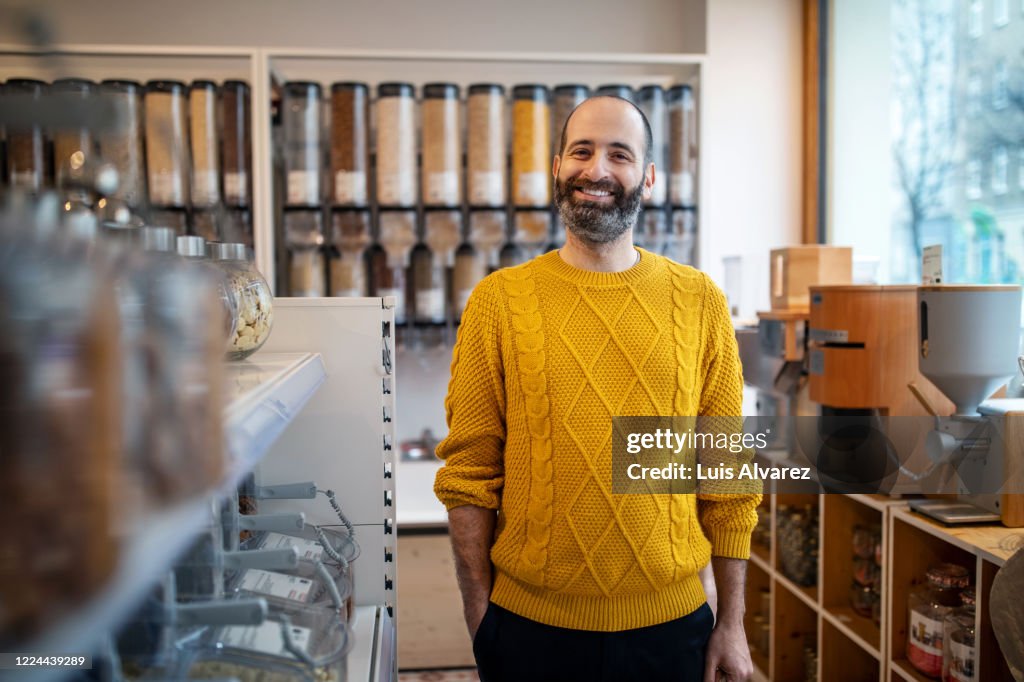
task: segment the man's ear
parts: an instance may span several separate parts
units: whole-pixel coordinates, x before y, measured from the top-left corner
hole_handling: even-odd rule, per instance
[[[557,180],[558,176],[558,172],[560,167],[560,155],[555,155],[553,159],[552,173],[553,177]]]
[[[652,193],[652,188],[656,178],[655,164],[653,162],[648,165],[644,178],[644,187],[642,197],[646,200],[650,198]]]

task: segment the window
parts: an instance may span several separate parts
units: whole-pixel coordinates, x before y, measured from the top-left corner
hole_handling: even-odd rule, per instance
[[[993,151],[992,158],[992,171],[991,184],[992,192],[997,195],[1001,195],[1006,194],[1008,186],[1008,153],[1006,147],[1000,146]]]
[[[993,25],[996,27],[1001,27],[1006,26],[1009,22],[1009,0],[994,0],[993,5]]]
[[[968,116],[975,117],[981,115],[982,85],[981,77],[976,74],[972,74],[968,79],[967,88],[967,106],[966,108]]]
[[[968,20],[968,33],[971,38],[977,38],[982,35],[983,27],[983,0],[970,0]]]
[[[1009,101],[1008,86],[1009,76],[1007,63],[1005,59],[1000,59],[995,66],[993,76],[992,107],[997,110],[1005,109],[1008,105]]]
[[[965,193],[968,199],[978,199],[982,196],[981,183],[981,160],[973,159],[966,164],[966,180]]]

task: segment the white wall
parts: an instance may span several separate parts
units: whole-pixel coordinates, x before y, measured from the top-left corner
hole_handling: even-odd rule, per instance
[[[802,132],[801,111],[802,83],[802,20],[800,0],[708,0],[708,50],[702,87],[704,102],[702,166],[702,267],[722,285],[724,272],[721,258],[738,254],[743,260],[740,315],[746,318],[769,308],[769,248],[800,242],[801,219]]]

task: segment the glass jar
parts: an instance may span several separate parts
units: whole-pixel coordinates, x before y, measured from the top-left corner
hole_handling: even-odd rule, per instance
[[[248,83],[238,80],[227,80],[221,87],[221,99],[222,151],[224,198],[225,204],[231,207],[248,207],[251,202],[252,159],[251,154],[251,95]]]
[[[505,88],[497,84],[479,83],[469,86],[467,101],[467,166],[468,202],[471,206],[490,207],[503,205],[506,201],[506,155]]]
[[[519,207],[546,207],[551,202],[551,161],[550,108],[548,102],[548,88],[542,85],[516,85],[513,91],[513,124],[512,163],[513,203]]]
[[[926,575],[927,582],[916,587],[908,596],[909,621],[906,650],[907,659],[917,670],[928,677],[939,678],[942,672],[943,656],[943,636],[944,620],[956,606],[960,605],[960,593],[969,585],[969,573],[967,569],[956,564],[944,563],[929,569]]]
[[[252,263],[247,260],[245,245],[236,243],[217,243],[208,245],[208,252],[212,260],[227,274],[228,284],[238,312],[235,336],[229,345],[228,360],[242,360],[253,354],[263,345],[270,334],[273,323],[273,302],[269,284]]]
[[[975,682],[977,665],[976,630],[976,597],[974,589],[969,588],[960,593],[961,605],[947,615],[944,622],[942,682]]]
[[[9,186],[12,188],[34,193],[41,191],[45,185],[46,167],[44,131],[40,125],[32,124],[23,126],[8,125],[6,129],[7,145],[7,166]],[[19,108],[19,102],[25,102],[27,106],[38,102],[43,98],[48,86],[42,81],[30,79],[11,79],[4,84],[3,97],[15,109]]]
[[[817,582],[819,536],[818,529],[818,508],[814,505],[806,505],[798,507],[782,505],[780,509],[777,532],[780,569],[785,576],[800,586],[815,586]]]
[[[188,264],[195,267],[214,280],[216,296],[222,310],[222,326],[224,334],[225,346],[234,338],[238,319],[237,302],[228,289],[227,280],[222,270],[213,265],[207,258],[206,240],[199,236],[177,236],[176,241],[176,249],[179,256]]]
[[[461,179],[462,157],[461,132],[459,112],[460,87],[451,83],[428,83],[423,87],[422,118],[422,165],[421,188],[423,205],[434,207],[454,207],[461,203]]]
[[[874,560],[876,546],[880,546],[880,539],[881,533],[880,526],[875,525],[869,526],[858,525],[854,527],[852,538],[852,547],[854,556],[860,559],[867,560]]]
[[[144,98],[146,141],[146,162],[150,204],[154,206],[184,208],[187,203],[189,157],[187,143],[188,109],[184,84],[177,81],[149,81],[146,86],[146,93]]]
[[[564,131],[565,123],[572,111],[590,95],[589,87],[581,84],[563,84],[555,87],[553,93],[553,124],[552,131],[553,155],[561,155],[561,137]]]
[[[876,598],[872,585],[864,585],[854,581],[850,590],[850,604],[855,613],[865,618],[870,618],[872,615]]]
[[[618,97],[633,103],[636,103],[636,96],[632,87],[624,84],[606,84],[598,87],[594,96],[605,96]]]
[[[333,204],[337,206],[365,207],[369,204],[368,187],[369,153],[369,89],[367,84],[358,82],[338,82],[331,85],[331,142],[330,163]]]
[[[216,206],[220,201],[220,171],[217,118],[217,86],[212,81],[198,80],[192,82],[189,89],[190,134],[192,166],[191,201],[193,207],[206,208]]]
[[[51,131],[53,145],[55,185],[59,188],[65,188],[75,184],[78,195],[84,188],[87,165],[96,162],[95,141],[90,130],[84,126],[56,128]],[[51,91],[55,105],[64,111],[73,111],[89,106],[96,94],[96,85],[90,80],[69,78],[54,81]]]
[[[285,84],[284,89],[282,114],[286,181],[286,206],[311,207],[319,205],[321,200],[321,87],[317,82],[293,81]]]
[[[474,210],[469,212],[469,223],[468,240],[483,257],[488,268],[493,269],[498,267],[500,250],[507,240],[507,213],[503,210]]]
[[[684,84],[671,87],[667,95],[669,118],[669,200],[673,206],[693,206],[696,202],[697,131],[697,115],[692,87]]]
[[[109,129],[100,131],[97,135],[101,156],[104,161],[113,165],[118,173],[118,185],[111,197],[117,203],[130,209],[137,209],[146,203],[143,144],[144,121],[142,111],[142,86],[137,82],[125,80],[103,80],[100,85],[100,94],[117,123]]]
[[[376,136],[376,151],[377,169],[376,188],[378,205],[386,207],[411,207],[416,205],[416,172],[417,166],[416,143],[415,96],[414,87],[408,83],[381,83],[378,88]]]
[[[648,120],[651,129],[652,137],[651,160],[655,166],[655,182],[651,189],[651,196],[644,203],[649,206],[661,206],[666,203],[668,190],[669,167],[667,163],[667,133],[668,119],[665,90],[659,85],[648,85],[640,89],[638,95],[638,105]]]

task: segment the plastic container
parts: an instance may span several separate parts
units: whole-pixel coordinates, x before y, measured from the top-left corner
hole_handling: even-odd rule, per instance
[[[100,95],[111,110],[117,125],[97,133],[101,158],[114,166],[118,173],[118,185],[112,196],[116,202],[131,209],[136,209],[146,204],[147,200],[143,146],[144,121],[143,116],[142,86],[138,82],[125,80],[103,80],[100,85]]]
[[[411,207],[416,205],[416,174],[417,166],[416,147],[415,90],[410,83],[381,83],[378,88],[376,131],[376,151],[377,167],[376,188],[378,205],[386,207]]]
[[[589,87],[581,84],[563,84],[555,87],[553,93],[553,123],[552,132],[553,154],[557,155],[561,154],[561,138],[566,121],[574,109],[590,95]]]
[[[208,244],[208,252],[212,260],[226,273],[229,288],[238,310],[235,337],[229,345],[228,360],[242,360],[257,351],[270,335],[273,323],[273,301],[269,285],[253,264],[246,259],[246,249],[243,244],[231,243]]]
[[[405,267],[400,260],[396,260],[389,256],[385,248],[376,242],[368,252],[367,259],[370,276],[370,295],[377,297],[395,297],[394,317],[396,325],[404,325],[406,321],[406,286]]]
[[[461,204],[462,193],[461,188],[462,152],[459,101],[460,92],[457,85],[450,83],[428,83],[423,88],[423,99],[421,107],[422,127],[422,164],[421,189],[423,205],[431,207],[453,207]]]
[[[468,242],[464,242],[456,251],[452,279],[452,307],[453,317],[458,323],[464,311],[471,293],[476,286],[487,274],[488,268],[484,256]]]
[[[216,84],[211,81],[198,80],[193,81],[189,89],[189,119],[192,167],[191,202],[193,207],[206,208],[216,206],[220,201],[220,166],[218,140],[217,111],[218,98]]]
[[[306,524],[301,531],[287,534],[263,531],[255,533],[245,547],[247,549],[281,549],[294,546],[299,554],[299,560],[344,563],[336,561],[339,556],[349,563],[358,559],[361,549],[355,538],[342,526],[313,526]],[[323,544],[326,539],[327,545]]]
[[[646,117],[651,128],[652,137],[651,160],[655,166],[655,182],[651,189],[651,197],[644,202],[649,206],[663,206],[667,201],[670,172],[668,160],[668,113],[665,90],[661,86],[649,85],[638,90],[637,104]]]
[[[454,254],[462,239],[462,211],[455,209],[435,209],[424,211],[424,242],[439,259],[444,267],[451,267],[454,263]]]
[[[414,322],[418,325],[443,325],[447,318],[447,309],[445,291],[445,282],[446,272],[443,261],[425,243],[421,242],[414,247],[411,256],[411,268]]]
[[[634,240],[653,253],[663,253],[666,240],[666,236],[669,231],[669,215],[663,208],[651,206],[643,210],[639,224],[640,238]]]
[[[688,85],[676,85],[669,89],[667,97],[669,124],[669,200],[673,206],[692,206],[696,204],[697,160],[697,112],[692,88]]]
[[[369,146],[370,96],[367,84],[359,82],[338,82],[331,85],[331,143],[330,160],[331,198],[334,206],[365,207],[369,205],[368,179],[369,175]]]
[[[467,101],[467,198],[469,205],[477,207],[492,207],[505,205],[507,195],[505,99],[505,89],[499,84],[474,84],[469,86]]]
[[[7,174],[10,187],[33,193],[41,191],[45,185],[46,175],[45,143],[44,132],[40,124],[19,127],[8,125],[6,129],[7,147]],[[47,85],[41,81],[30,79],[11,79],[4,84],[3,95],[7,103],[14,107],[18,106],[17,102],[39,102],[47,91]]]
[[[517,244],[513,242],[507,242],[501,249],[499,257],[499,268],[513,267],[525,263],[528,259],[527,255],[523,249]]]
[[[474,210],[469,212],[469,223],[468,240],[479,253],[483,256],[488,268],[493,269],[498,267],[500,251],[507,240],[508,229],[507,224],[508,219],[507,212],[503,210]]]
[[[907,636],[906,653],[908,660],[921,674],[938,679],[942,673],[944,624],[945,618],[961,603],[960,594],[969,584],[969,573],[967,569],[955,564],[946,563],[935,566],[927,571],[925,583],[916,587],[908,596],[909,624]]]
[[[332,213],[332,226],[329,241],[332,247],[329,255],[328,268],[328,287],[329,295],[339,297],[359,297],[369,295],[369,276],[366,260],[366,251],[372,242],[370,211],[361,209],[335,209]]]
[[[545,249],[550,240],[551,234],[551,212],[547,210],[517,210],[514,215],[514,227],[513,238],[516,244],[523,248],[528,259],[541,254]]]
[[[188,110],[185,85],[177,81],[148,81],[144,101],[146,141],[146,165],[150,205],[162,207],[187,207],[189,194],[189,152],[187,144],[188,134]]]
[[[230,208],[219,215],[222,219],[219,232],[223,241],[229,243],[242,243],[249,249],[254,248],[252,214],[248,208]]]
[[[286,176],[286,205],[294,207],[317,207],[321,201],[321,85],[312,82],[294,81],[285,83],[282,110],[285,170]]]
[[[65,188],[75,185],[76,193],[88,196],[89,192],[83,192],[89,165],[96,162],[96,142],[88,127],[81,126],[51,129],[55,186]],[[51,88],[52,100],[61,110],[70,111],[81,110],[91,104],[96,96],[98,86],[90,80],[69,78],[54,81]]]
[[[977,682],[976,605],[976,595],[973,589],[969,588],[960,593],[961,606],[947,615],[944,622],[942,678],[944,682]]]
[[[147,223],[149,226],[170,228],[177,236],[186,235],[189,231],[189,217],[186,208],[170,207],[163,207],[161,208],[153,208],[148,211],[149,219]]]
[[[252,194],[251,107],[251,93],[248,83],[238,80],[228,80],[222,84],[220,101],[222,132],[222,152],[224,203],[231,207],[250,207]]]
[[[290,296],[299,297],[321,297],[325,295],[325,279],[326,275],[324,254],[320,246],[293,246],[288,248],[287,260],[289,281],[288,291]]]
[[[551,200],[551,139],[550,126],[551,114],[548,102],[548,89],[541,85],[517,85],[513,91],[512,196],[515,206],[540,208],[548,206]]]

